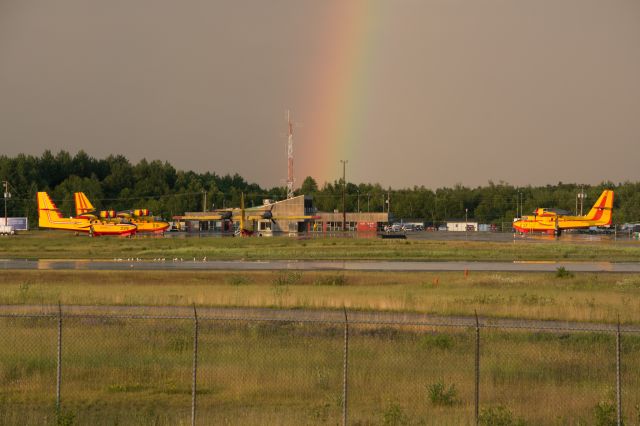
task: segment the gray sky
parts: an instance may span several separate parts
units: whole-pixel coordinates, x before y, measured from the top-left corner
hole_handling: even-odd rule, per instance
[[[283,185],[286,177],[286,108],[292,109],[295,121],[295,174],[298,184],[309,174],[322,183],[341,176],[340,159],[348,158],[347,179],[356,182],[377,182],[395,187],[422,185],[432,188],[460,183],[473,186],[501,180],[518,185],[569,182],[591,183],[640,179],[640,2],[636,0],[268,0],[109,0],[0,0],[0,152],[40,154],[45,149],[83,150],[96,157],[121,153],[135,162],[142,158],[167,160],[180,169],[239,174],[264,186]]]

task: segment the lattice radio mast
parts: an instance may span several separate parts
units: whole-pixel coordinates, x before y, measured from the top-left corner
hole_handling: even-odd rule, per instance
[[[294,184],[293,169],[293,126],[290,115],[290,111],[288,109],[287,113],[288,131],[288,137],[287,154],[288,162],[287,185],[287,198],[293,198],[294,194],[294,190],[293,188]]]

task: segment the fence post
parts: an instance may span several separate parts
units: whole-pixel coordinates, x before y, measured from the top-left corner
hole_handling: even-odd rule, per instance
[[[348,318],[347,314],[346,307],[343,306],[344,316],[344,338],[343,361],[343,426],[347,426],[348,399],[348,349],[349,337]]]
[[[62,346],[62,311],[60,301],[58,304],[58,317],[57,350],[57,367],[56,390],[56,412],[60,414],[61,404],[61,378]]]
[[[617,425],[620,426],[622,425],[622,413],[621,390],[621,352],[620,329],[620,320],[618,315],[617,331],[616,336],[616,387],[617,409]]]
[[[478,425],[479,423],[479,393],[480,371],[480,328],[478,316],[475,310],[476,330],[476,336],[475,359],[475,424]]]
[[[198,319],[196,307],[194,302],[193,308],[194,328],[193,360],[192,379],[192,397],[191,418],[191,422],[192,426],[195,426],[196,422],[196,402],[197,380],[197,371],[198,349]]]

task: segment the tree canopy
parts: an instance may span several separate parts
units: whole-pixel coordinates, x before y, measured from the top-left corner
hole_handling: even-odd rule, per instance
[[[32,224],[37,223],[36,191],[48,191],[64,215],[73,215],[73,192],[84,191],[98,209],[113,209],[148,208],[156,214],[166,218],[189,211],[239,206],[241,194],[245,194],[247,206],[260,205],[265,198],[280,200],[286,197],[286,187],[262,188],[257,184],[247,182],[241,175],[219,175],[214,172],[199,173],[177,170],[168,162],[141,160],[135,165],[122,155],[111,155],[103,159],[97,159],[80,150],[74,157],[64,150],[54,154],[47,149],[40,157],[21,154],[14,157],[0,156],[0,179],[9,181],[12,197],[7,204],[9,216],[27,216]],[[615,190],[614,223],[635,222],[640,220],[640,182],[604,183],[597,185],[583,185],[561,182],[555,185],[516,187],[503,182],[473,188],[457,185],[450,188],[429,189],[424,186],[397,189],[385,188],[376,183],[326,182],[321,188],[311,176],[305,178],[297,194],[312,195],[316,209],[323,211],[341,210],[343,186],[346,193],[346,211],[386,211],[388,198],[392,217],[417,220],[438,224],[448,219],[465,218],[465,208],[469,218],[484,223],[510,222],[522,210],[526,214],[538,207],[556,207],[571,211],[578,209],[577,195],[582,188],[587,195],[583,210],[587,212],[604,188]],[[203,206],[206,194],[207,205]]]

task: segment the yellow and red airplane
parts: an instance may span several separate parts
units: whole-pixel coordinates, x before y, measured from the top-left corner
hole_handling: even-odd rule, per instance
[[[517,230],[524,233],[535,232],[544,232],[549,234],[560,235],[562,231],[570,229],[582,229],[592,227],[608,226],[611,225],[614,194],[613,190],[604,190],[587,215],[581,216],[575,216],[566,211],[556,209],[538,208],[533,212],[533,216],[526,216],[514,219],[513,227]]]
[[[170,227],[168,222],[156,220],[150,213],[148,209],[135,209],[127,211],[118,212],[111,210],[97,211],[83,192],[75,192],[74,196],[77,218],[90,217],[98,217],[108,219],[121,218],[125,219],[137,226],[137,232],[162,234]]]
[[[91,236],[111,235],[128,236],[134,235],[137,229],[136,225],[129,223],[120,223],[104,220],[95,216],[87,216],[71,218],[64,218],[51,199],[46,192],[37,192],[37,198],[39,217],[39,227],[87,233]]]

